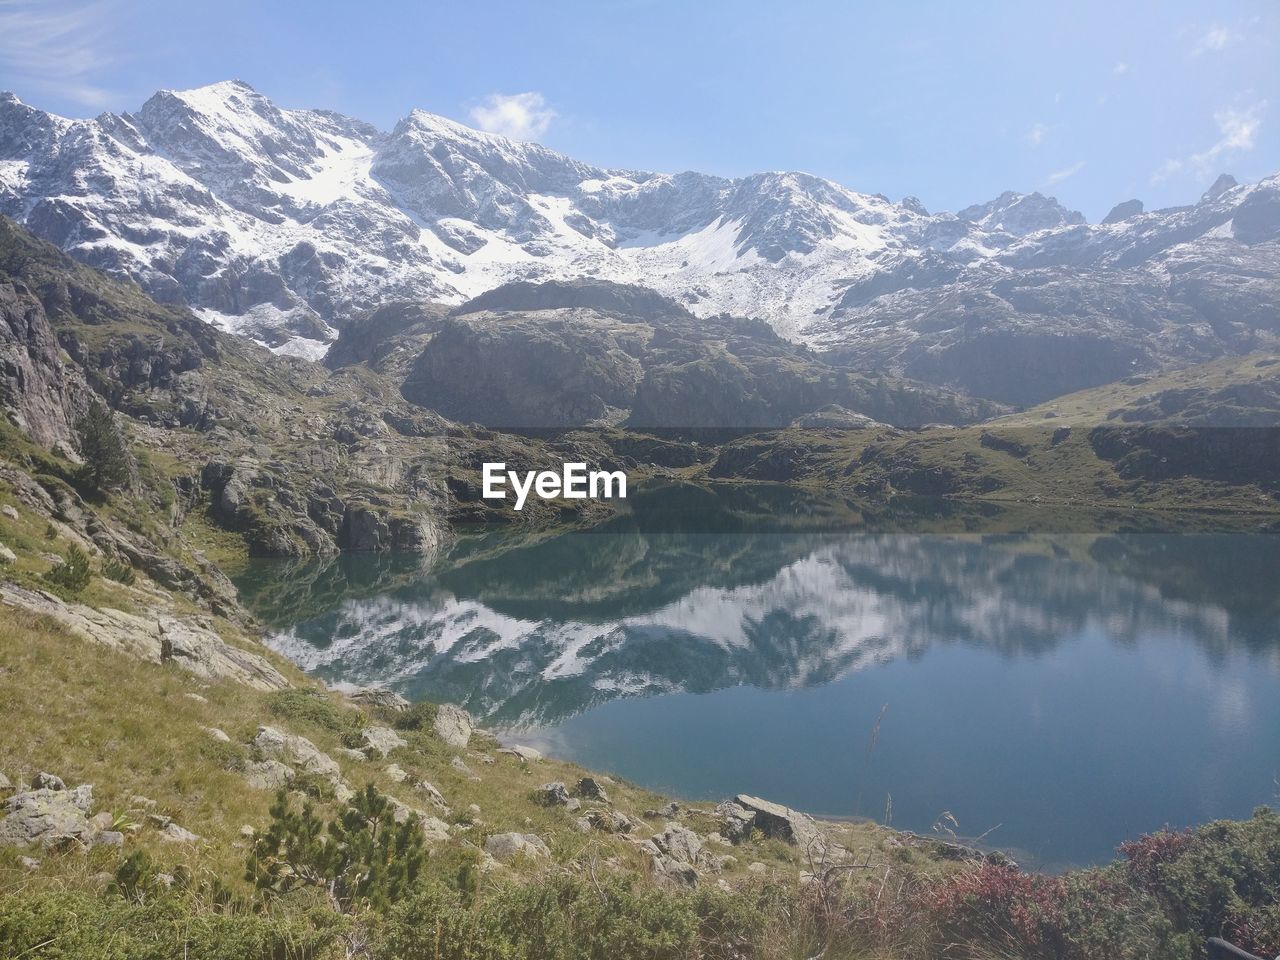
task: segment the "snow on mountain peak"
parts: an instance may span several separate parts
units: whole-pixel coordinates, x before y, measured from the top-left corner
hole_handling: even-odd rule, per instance
[[[394,298],[459,302],[512,280],[597,278],[649,286],[703,315],[726,313],[764,317],[782,334],[805,339],[865,294],[953,276],[976,263],[1056,263],[1060,257],[1115,258],[1124,239],[1115,225],[1093,229],[1051,197],[1010,192],[956,214],[930,214],[911,197],[898,204],[803,172],[778,171],[731,179],[693,172],[665,174],[594,167],[540,145],[483,132],[424,110],[414,110],[388,133],[330,111],[281,108],[242,80],[230,80],[188,90],[157,92],[135,113],[72,122],[25,105],[15,95],[0,96],[0,210],[87,263],[135,279],[160,300],[187,302],[211,321],[291,352],[317,354],[349,316]],[[1227,190],[1211,203],[1242,203],[1248,191]],[[1156,231],[1153,249],[1164,249],[1159,217],[1143,230]],[[1214,227],[1230,217],[1214,212]]]

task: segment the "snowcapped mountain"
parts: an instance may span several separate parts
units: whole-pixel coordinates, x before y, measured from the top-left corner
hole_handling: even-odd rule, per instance
[[[1244,307],[1274,312],[1277,267],[1257,269],[1280,235],[1280,178],[1210,192],[1196,206],[1091,225],[1050,198],[1010,193],[956,214],[931,214],[913,197],[896,203],[802,173],[774,172],[732,180],[696,173],[664,174],[597,168],[540,146],[480,132],[418,110],[387,132],[328,111],[282,109],[241,81],[228,81],[189,91],[157,93],[136,113],[67,121],[0,94],[0,210],[90,265],[132,278],[159,300],[188,303],[209,321],[287,352],[318,356],[351,316],[392,299],[415,299],[457,304],[512,280],[598,278],[653,287],[702,316],[726,313],[766,318],[782,335],[844,353],[849,363],[967,384],[945,360],[957,345],[972,351],[966,302],[1011,277],[1038,289],[1051,271],[1117,274],[1160,308],[1181,276],[1202,262],[1244,270]],[[1240,336],[1191,334],[1193,355],[1257,345],[1256,323]],[[1115,313],[1089,294],[1065,333],[1111,324]],[[1120,349],[1126,369],[1161,357]],[[1192,327],[1214,321],[1193,305]],[[1022,310],[1003,299],[993,313]],[[961,316],[940,326],[947,309]]]

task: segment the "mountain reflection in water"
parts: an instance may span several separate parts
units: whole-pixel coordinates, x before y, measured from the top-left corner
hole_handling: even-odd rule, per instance
[[[779,532],[774,507],[713,523],[696,499],[688,522],[624,516],[596,530],[521,541],[513,537],[479,538],[424,570],[409,558],[345,557],[319,564],[260,564],[241,583],[249,604],[275,627],[272,646],[326,681],[390,686],[409,697],[460,703],[490,726],[512,729],[555,752],[687,796],[717,797],[746,788],[818,813],[880,815],[891,792],[898,825],[927,830],[932,817],[970,798],[973,834],[1003,822],[1004,841],[1052,864],[1099,859],[1123,836],[1172,822],[1246,813],[1271,797],[1280,754],[1280,713],[1274,694],[1280,675],[1280,536],[1134,533],[1012,534],[821,532],[800,517],[791,532]],[[1235,750],[1246,769],[1225,772],[1225,782],[1205,786],[1193,769],[1199,758]],[[1132,794],[1119,803],[1118,823],[1098,824],[1088,811],[1101,800],[1088,784]],[[866,738],[884,703],[890,704],[874,757]],[[1163,764],[1139,787],[1135,755]],[[1155,791],[1187,793],[1182,808],[1160,803]],[[1183,773],[1181,786],[1166,783],[1170,764]],[[1079,794],[1045,799],[1045,789],[1072,790]],[[1066,763],[1075,779],[1054,789]]]

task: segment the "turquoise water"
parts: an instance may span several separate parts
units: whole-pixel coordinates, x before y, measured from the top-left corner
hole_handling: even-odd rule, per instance
[[[326,681],[388,685],[410,697],[458,702],[511,738],[686,798],[712,800],[747,791],[825,816],[862,816],[925,833],[949,813],[963,835],[1011,851],[1025,864],[1054,869],[1109,860],[1117,843],[1146,831],[1247,814],[1280,795],[1280,537],[1238,534],[1086,533],[1028,535],[910,532],[905,518],[814,518],[801,501],[731,506],[678,488],[638,503],[635,513],[590,532],[472,537],[429,565],[412,558],[349,557],[310,564],[259,563],[240,581],[247,600],[274,628],[274,645]]]

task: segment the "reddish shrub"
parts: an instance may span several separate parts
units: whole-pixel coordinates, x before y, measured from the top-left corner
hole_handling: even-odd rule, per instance
[[[1154,834],[1144,834],[1139,839],[1122,843],[1118,850],[1127,859],[1131,878],[1147,887],[1159,880],[1164,867],[1173,862],[1194,845],[1196,838],[1190,831],[1176,832],[1162,831]]]
[[[985,862],[977,871],[957,876],[933,888],[928,894],[928,908],[948,942],[984,941],[1012,948],[1022,955],[1056,955],[1064,939],[1066,886],[1062,878],[1024,873],[1013,867]]]

